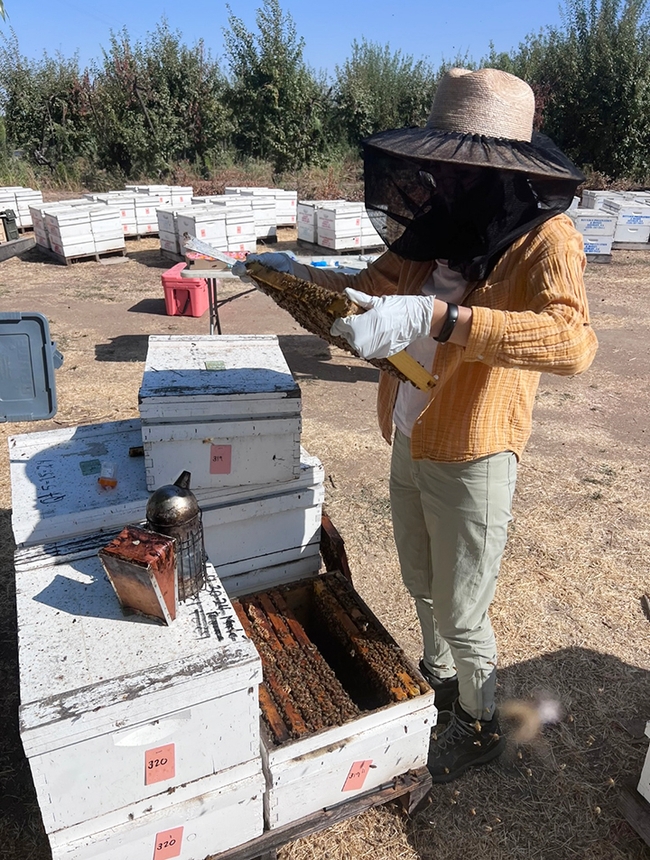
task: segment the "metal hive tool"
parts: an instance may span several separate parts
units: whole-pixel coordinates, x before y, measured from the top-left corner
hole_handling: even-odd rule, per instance
[[[263,265],[256,261],[245,264],[247,273],[255,282],[262,292],[269,296],[307,330],[328,342],[354,355],[360,357],[344,338],[330,333],[331,324],[336,319],[366,312],[365,310],[342,294],[287,273],[282,273]],[[402,351],[385,359],[367,359],[369,363],[381,370],[398,377],[402,381],[408,381],[423,390],[430,390],[434,384],[432,376],[408,353]]]

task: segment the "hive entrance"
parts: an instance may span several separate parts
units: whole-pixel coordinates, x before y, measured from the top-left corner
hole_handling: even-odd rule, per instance
[[[260,688],[260,703],[263,717],[271,739],[278,744],[357,718],[365,712],[417,696],[429,688],[413,676],[402,651],[369,612],[349,583],[338,571],[241,598],[234,605],[245,630],[256,646],[263,662],[264,681]]]

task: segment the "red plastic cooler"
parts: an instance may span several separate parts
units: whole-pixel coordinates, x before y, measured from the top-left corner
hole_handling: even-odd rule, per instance
[[[164,290],[167,315],[183,315],[195,317],[200,317],[208,310],[209,304],[207,284],[204,278],[182,278],[180,272],[187,267],[185,262],[180,262],[161,275]]]

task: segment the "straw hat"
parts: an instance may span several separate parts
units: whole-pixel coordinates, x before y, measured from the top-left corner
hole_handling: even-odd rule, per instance
[[[581,182],[585,177],[549,138],[533,129],[535,106],[534,92],[527,83],[513,75],[496,69],[486,68],[474,71],[454,67],[443,76],[439,83],[426,126],[395,129],[377,133],[362,142],[366,159],[375,153],[425,164],[429,162],[442,162],[495,168],[525,174],[534,177]]]
[[[499,70],[488,68],[472,71],[460,68],[452,68],[441,80],[434,98],[427,126],[444,131],[465,134],[476,134],[488,137],[531,142],[535,105],[534,93],[529,85],[515,76]]]

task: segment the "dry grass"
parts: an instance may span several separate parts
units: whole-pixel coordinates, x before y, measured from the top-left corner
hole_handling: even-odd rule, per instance
[[[559,700],[564,715],[528,744],[511,744],[502,760],[431,792],[429,805],[409,820],[393,807],[379,808],[281,849],[281,860],[464,860],[468,857],[484,860],[643,860],[650,851],[616,810],[620,786],[638,779],[647,746],[641,727],[650,716],[650,621],[643,612],[642,595],[650,591],[648,570],[650,475],[647,453],[650,313],[650,252],[618,252],[612,265],[588,265],[587,286],[600,349],[592,369],[573,379],[543,377],[538,396],[534,433],[520,470],[513,526],[492,615],[500,650],[499,699],[528,700],[543,692]],[[344,537],[357,590],[412,657],[419,657],[419,632],[411,602],[400,581],[390,527],[387,484],[389,450],[377,433],[374,409],[375,371],[308,336],[266,298],[230,287],[223,295],[222,318],[227,333],[278,333],[302,389],[304,408],[303,445],[325,463],[327,508]],[[4,310],[41,304],[66,355],[58,375],[59,423],[66,425],[135,416],[147,332],[206,332],[205,320],[161,316],[160,260],[153,240],[131,246],[133,261],[125,265],[58,268],[32,256],[0,265],[0,307]],[[8,466],[1,459],[0,578],[2,585],[0,682],[6,695],[1,707],[6,729],[0,734],[1,856],[19,860],[47,860],[48,851],[18,733],[16,713],[18,700]],[[39,425],[7,425],[2,434],[45,429]]]

